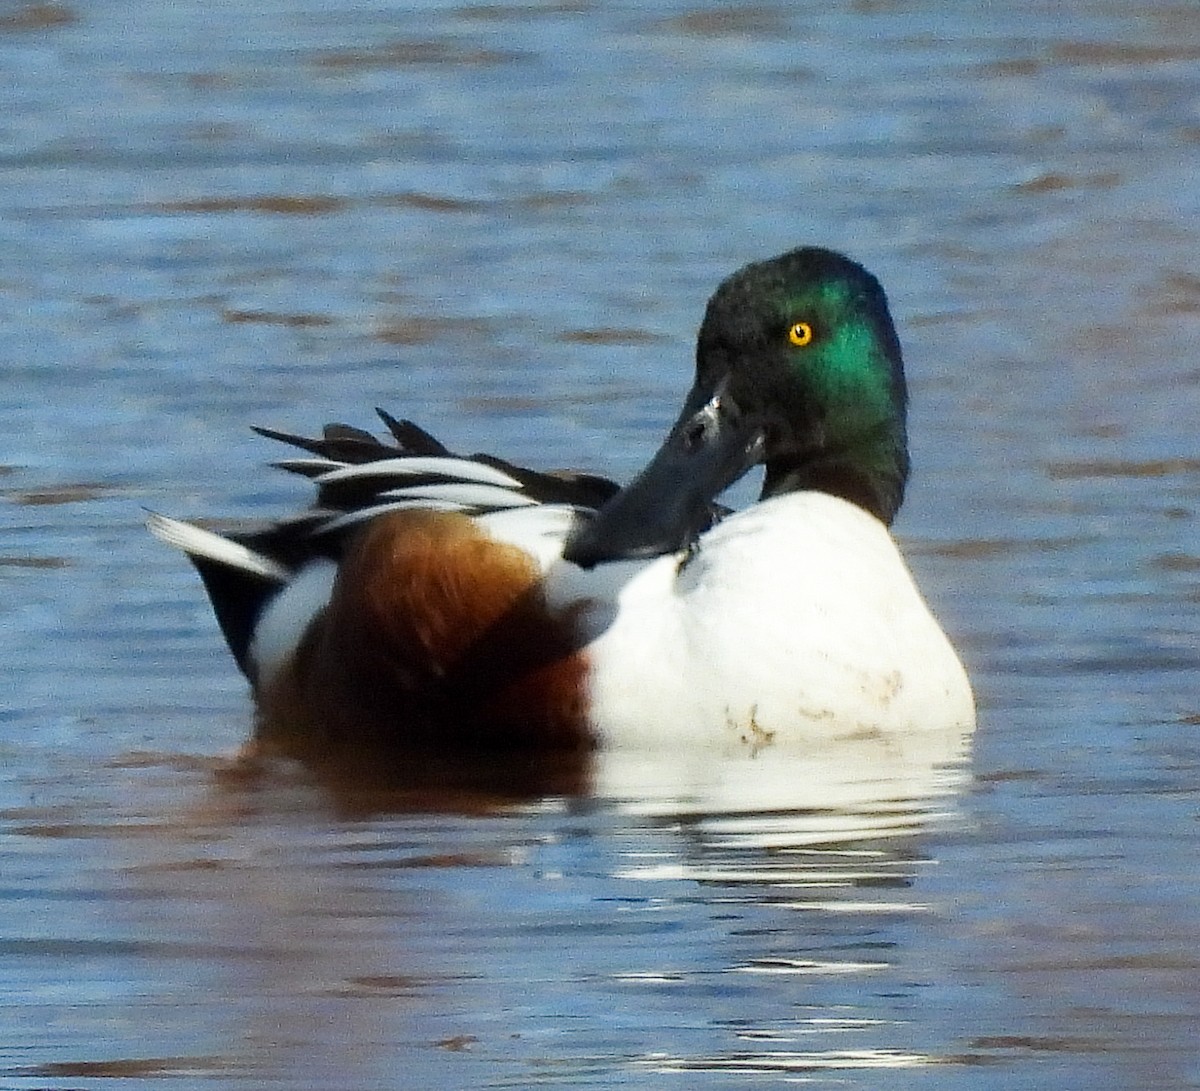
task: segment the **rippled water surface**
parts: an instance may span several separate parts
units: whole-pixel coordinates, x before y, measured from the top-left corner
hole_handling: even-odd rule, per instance
[[[1200,706],[1197,665],[1200,531],[1200,8],[1193,3],[876,2],[726,5],[265,0],[255,4],[72,0],[0,8],[0,1085],[17,1090],[219,1085],[226,1088],[734,1087],[1200,1088]],[[283,766],[248,771],[230,760],[249,732],[250,706],[191,570],[142,531],[143,505],[183,517],[278,515],[305,497],[294,482],[259,467],[280,452],[248,431],[254,423],[307,430],[335,418],[369,426],[374,404],[418,420],[457,447],[628,477],[654,448],[689,382],[691,342],[707,292],[734,267],[805,241],[849,250],[888,285],[909,359],[915,477],[897,530],[923,586],[970,666],[981,703],[976,737],[851,743],[729,766],[611,757],[586,770],[462,770],[395,788]]]

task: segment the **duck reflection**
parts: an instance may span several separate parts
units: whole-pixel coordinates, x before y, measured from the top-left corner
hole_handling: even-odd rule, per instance
[[[570,1068],[603,1036],[612,1084],[642,1071],[787,1072],[926,1063],[936,1054],[907,1023],[912,985],[924,971],[908,924],[936,899],[921,884],[936,860],[925,833],[949,811],[966,774],[967,737],[928,732],[731,753],[642,751],[442,756],[351,751],[262,737],[211,779],[211,766],[140,763],[120,772],[128,779],[163,781],[155,799],[144,798],[107,853],[123,895],[113,903],[124,929],[144,946],[147,987],[178,999],[173,1017],[187,1053],[263,1083],[383,1086],[398,1056],[416,1074],[414,1086],[471,1086],[448,1043],[469,1042],[463,1061],[500,1056],[510,1073],[535,1073],[550,1047]],[[180,806],[180,787],[200,789],[191,806]]]
[[[587,800],[610,803],[623,812],[652,819],[676,816],[716,816],[731,829],[750,822],[763,846],[779,840],[842,841],[916,830],[965,779],[971,731],[936,730],[813,739],[808,746],[731,746],[725,751],[702,747],[683,752],[656,747],[585,750],[435,750],[339,744],[311,733],[260,733],[224,768],[220,780],[227,785],[276,784],[300,775],[322,791],[338,812],[361,816],[419,812],[488,813],[556,796],[577,805]]]

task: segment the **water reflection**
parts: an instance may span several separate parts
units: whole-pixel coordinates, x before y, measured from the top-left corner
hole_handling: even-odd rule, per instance
[[[593,788],[614,800],[619,812],[672,831],[670,843],[628,854],[614,877],[637,883],[644,891],[693,885],[686,895],[729,923],[717,956],[702,972],[736,995],[774,989],[792,997],[796,1010],[783,1018],[777,1010],[755,1019],[752,1002],[728,1022],[726,1048],[653,1052],[636,1059],[636,1067],[655,1073],[755,1074],[780,1077],[875,1068],[909,1068],[951,1061],[947,1051],[917,1052],[903,1001],[889,1019],[873,999],[894,989],[897,999],[912,989],[910,955],[898,938],[904,922],[936,913],[938,908],[919,893],[919,881],[936,863],[923,847],[921,834],[953,818],[956,793],[965,782],[969,739],[961,733],[922,733],[915,736],[842,740],[801,755],[761,755],[752,760],[661,762],[639,755],[603,755]],[[663,980],[652,972],[643,981],[650,988]],[[804,1003],[819,994],[826,1003]]]
[[[381,1021],[371,1033],[412,1035],[432,1020],[428,1040],[447,1052],[505,1051],[515,1063],[534,1064],[549,1035],[563,1071],[780,1073],[927,1064],[934,1058],[896,1045],[909,1039],[908,1016],[879,1020],[879,995],[909,993],[912,968],[897,928],[934,910],[914,889],[934,862],[922,847],[922,832],[949,814],[963,776],[966,739],[931,735],[913,738],[847,740],[807,755],[679,760],[664,754],[600,754],[591,759],[578,792],[522,797],[511,763],[500,763],[489,782],[482,763],[467,762],[450,789],[438,787],[440,769],[385,794],[377,783],[357,792],[342,775],[330,782],[318,767],[271,763],[246,781],[226,775],[204,804],[275,824],[271,812],[293,815],[271,835],[271,857],[219,877],[223,895],[237,904],[237,934],[271,936],[270,948],[290,953],[255,989],[369,1005]],[[302,1031],[292,1027],[271,1049],[307,1065]],[[623,1045],[601,1064],[599,1047],[586,1045],[603,1010],[604,1036],[617,1035]],[[336,828],[312,820],[316,799],[324,797],[339,818]],[[186,882],[208,884],[217,877],[210,868],[185,866]],[[341,1049],[350,1056],[362,1030],[346,1028]],[[514,980],[531,984],[515,999]],[[206,901],[193,886],[187,901]]]
[[[907,821],[894,817],[912,807],[918,814],[926,801],[951,792],[961,783],[970,743],[969,731],[929,731],[880,733],[831,739],[815,738],[808,746],[792,748],[769,747],[756,751],[722,754],[700,747],[681,752],[623,750],[597,754],[591,770],[590,791],[599,797],[621,802],[635,813],[767,814],[776,811],[829,816],[827,829],[815,818],[814,837],[842,829],[835,839],[849,839],[858,822],[841,823],[835,815],[870,815],[865,830],[905,829]]]
[[[586,792],[590,775],[591,756],[581,751],[443,752],[382,747],[332,747],[323,739],[289,737],[251,740],[238,755],[220,767],[219,780],[229,790],[273,793],[286,784],[314,789],[313,804],[323,803],[343,818],[421,813],[494,814],[542,797],[576,796]]]
[[[331,745],[327,739],[290,736],[253,739],[220,772],[225,784],[268,783],[304,771],[342,814],[364,815],[420,811],[481,813],[547,796],[608,801],[632,816],[718,815],[731,824],[752,822],[764,847],[780,836],[787,841],[845,841],[917,830],[927,818],[931,802],[952,793],[965,779],[971,732],[940,730],[813,739],[809,746],[726,752],[701,746],[684,753],[659,748],[602,750],[595,752],[518,751],[450,752]]]
[[[569,793],[530,794],[510,763],[467,762],[448,787],[434,766],[385,790],[381,777],[353,785],[349,771],[257,753],[226,762],[136,752],[96,770],[97,790],[113,801],[102,816],[89,804],[7,811],[4,828],[40,850],[24,858],[36,870],[59,874],[45,859],[69,854],[97,861],[86,888],[13,881],[54,914],[29,916],[22,941],[7,946],[32,980],[81,984],[76,1032],[51,1041],[32,1027],[35,1009],[21,1015],[29,1033],[28,1062],[0,1074],[43,1079],[219,1073],[225,1078],[361,1086],[387,1077],[393,1057],[402,1054],[423,1086],[467,1086],[481,1056],[518,1086],[538,1086],[547,1054],[555,1055],[555,1078],[635,1079],[674,1071],[791,1073],[918,1064],[906,1008],[913,972],[903,924],[934,911],[916,889],[934,864],[921,834],[953,808],[965,740],[930,738],[851,740],[805,755],[680,762],[669,754],[597,755]],[[114,1055],[94,1020],[156,1021],[156,1048]]]

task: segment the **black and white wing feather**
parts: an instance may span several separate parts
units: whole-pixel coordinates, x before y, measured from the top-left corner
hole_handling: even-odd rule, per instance
[[[275,466],[310,479],[317,490],[313,505],[294,516],[250,530],[219,533],[153,513],[147,526],[157,537],[187,554],[200,574],[229,647],[242,670],[250,674],[249,647],[257,621],[266,605],[312,561],[339,561],[349,539],[364,523],[386,512],[418,509],[460,512],[481,518],[498,531],[520,519],[537,534],[540,520],[550,536],[561,539],[578,519],[586,519],[620,489],[617,484],[602,477],[564,471],[542,472],[520,467],[490,455],[458,456],[418,426],[377,409],[391,436],[388,443],[361,429],[341,424],[327,425],[318,439],[262,428],[254,431],[306,452],[306,456],[278,461]]]

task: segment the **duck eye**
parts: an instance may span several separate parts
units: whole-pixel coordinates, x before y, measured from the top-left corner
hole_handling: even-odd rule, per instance
[[[788,337],[791,344],[800,347],[804,347],[810,344],[813,339],[814,333],[812,325],[806,322],[797,322],[791,326],[788,332]]]

